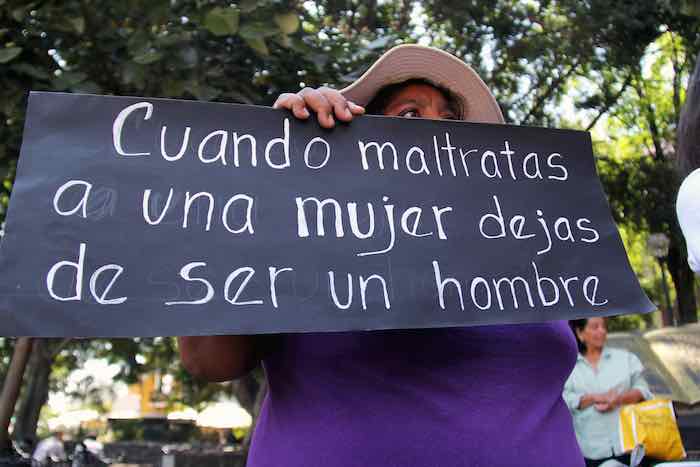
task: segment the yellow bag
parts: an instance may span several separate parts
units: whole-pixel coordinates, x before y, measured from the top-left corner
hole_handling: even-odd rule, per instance
[[[682,443],[671,400],[663,399],[654,399],[649,401],[623,406],[620,411],[619,422],[620,441],[624,452],[630,452],[637,444],[643,444],[645,448],[645,456],[661,460],[679,460],[686,457],[686,453]]]

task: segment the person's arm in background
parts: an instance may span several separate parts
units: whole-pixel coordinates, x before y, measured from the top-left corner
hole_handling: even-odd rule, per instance
[[[576,368],[574,368],[564,385],[563,398],[567,406],[571,412],[584,409],[595,403],[595,395],[584,393],[576,390],[576,385],[573,381],[577,378],[576,372]]]
[[[644,394],[638,389],[630,389],[620,394],[615,398],[614,402],[614,406],[620,406],[630,404],[632,404],[646,400]]]
[[[258,365],[263,355],[265,346],[262,337],[245,335],[222,335],[218,336],[200,336],[178,337],[179,350],[182,364],[189,373],[196,378],[214,382],[220,382],[239,378],[245,375]]]
[[[650,390],[647,383],[642,374],[644,369],[637,356],[630,352],[626,352],[627,366],[630,376],[630,386],[627,390],[620,392],[614,388],[602,395],[600,401],[595,403],[595,408],[600,412],[608,412],[624,405],[637,403],[646,400],[652,399],[653,395]]]
[[[588,407],[598,404],[603,400],[604,396],[603,394],[596,394],[588,393],[581,396],[578,408],[580,411]]]
[[[269,337],[243,335],[231,336],[194,336],[178,338],[181,361],[188,372],[198,379],[219,382],[242,377],[256,367],[267,350]],[[284,93],[279,96],[273,107],[277,109],[288,109],[296,118],[304,120],[310,117],[310,110],[317,114],[319,125],[325,128],[332,128],[335,124],[335,119],[345,122],[350,122],[354,116],[364,114],[364,108],[347,100],[336,90],[325,87],[317,89],[307,87],[296,93]]]

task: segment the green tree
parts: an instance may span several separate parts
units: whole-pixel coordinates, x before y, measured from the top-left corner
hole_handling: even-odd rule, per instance
[[[687,263],[687,255],[682,234],[675,218],[675,198],[680,181],[674,166],[676,155],[676,128],[685,94],[681,82],[687,80],[695,55],[687,53],[679,35],[668,31],[651,44],[645,63],[629,68],[630,85],[611,114],[607,129],[608,135],[616,144],[600,145],[608,157],[600,162],[601,173],[617,221],[651,233],[664,233],[670,240],[668,255],[661,260],[669,269],[675,291],[680,323],[697,322],[697,305],[694,290],[695,278]]]

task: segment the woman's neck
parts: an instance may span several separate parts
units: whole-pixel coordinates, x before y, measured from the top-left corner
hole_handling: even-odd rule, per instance
[[[600,359],[602,352],[602,347],[600,348],[588,347],[584,356],[594,367],[595,367]]]

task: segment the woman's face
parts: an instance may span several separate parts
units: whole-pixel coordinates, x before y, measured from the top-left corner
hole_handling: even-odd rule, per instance
[[[456,119],[458,118],[453,106],[439,89],[427,84],[408,84],[395,93],[388,101],[383,113],[388,116],[398,116],[412,118],[445,119]]]
[[[601,349],[605,344],[607,337],[607,329],[605,321],[603,318],[595,317],[597,318],[589,318],[586,325],[582,330],[578,331],[578,336],[588,349]]]

